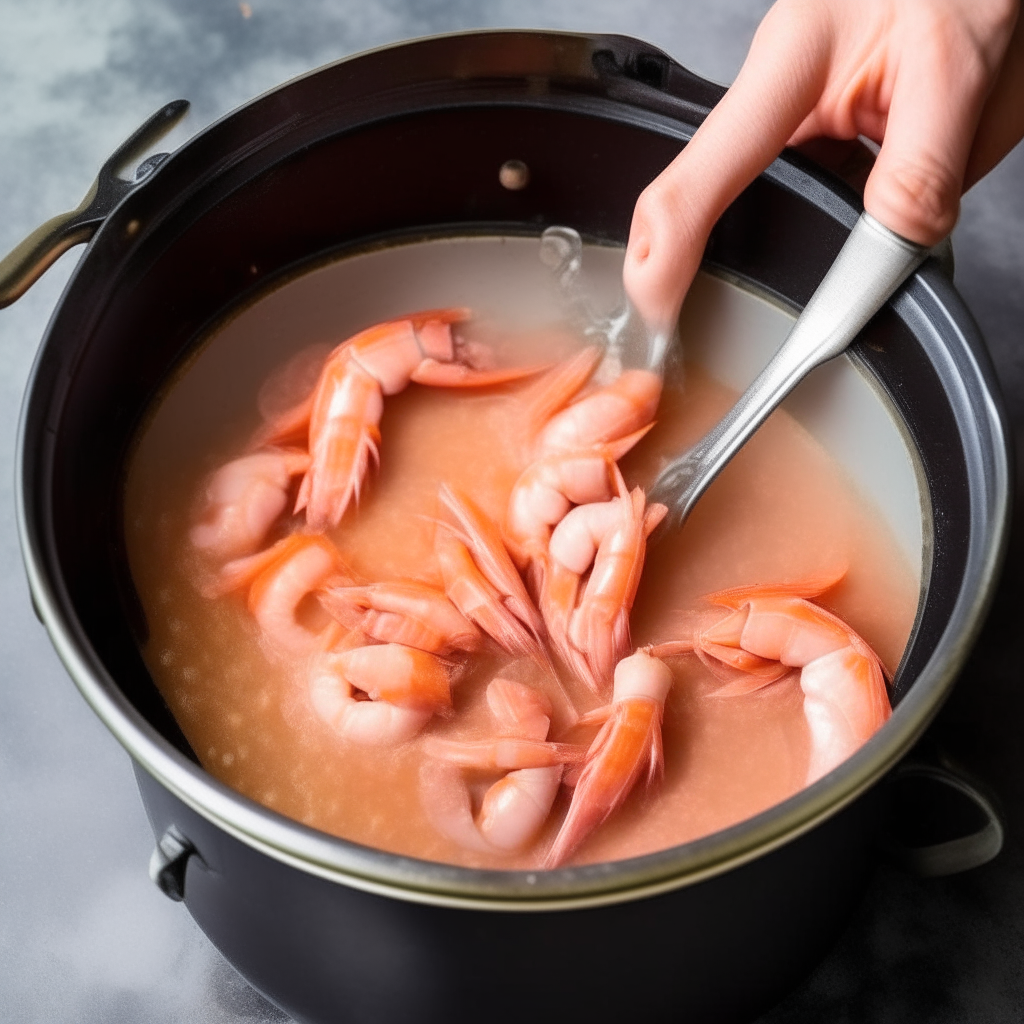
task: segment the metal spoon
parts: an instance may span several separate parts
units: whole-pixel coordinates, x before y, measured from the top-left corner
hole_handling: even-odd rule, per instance
[[[649,501],[667,504],[669,511],[658,532],[680,527],[710,483],[771,413],[812,369],[842,353],[867,323],[931,251],[894,233],[868,214],[862,213],[829,271],[805,307],[783,344],[725,417],[695,445],[663,469],[649,493]]]

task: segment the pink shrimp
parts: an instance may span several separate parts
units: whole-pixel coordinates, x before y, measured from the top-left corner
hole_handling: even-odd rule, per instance
[[[506,539],[519,567],[525,571],[533,592],[549,602],[543,618],[567,664],[594,686],[593,673],[576,664],[580,658],[566,646],[569,612],[574,606],[579,584],[565,573],[565,564],[554,567],[556,580],[544,579],[552,564],[547,552],[552,533],[575,505],[584,507],[609,501],[618,490],[616,461],[628,452],[651,428],[661,391],[660,376],[644,371],[626,371],[613,384],[595,390],[570,406],[569,401],[585,386],[600,359],[602,351],[593,347],[584,349],[554,369],[540,385],[530,416],[538,458],[523,472],[513,489],[506,519]],[[604,513],[580,513],[576,524],[591,521],[595,527]],[[556,591],[567,604],[552,603]],[[614,662],[604,667],[609,678]]]
[[[841,619],[809,601],[836,583],[842,574],[787,584],[743,587],[708,595],[708,602],[731,610],[729,614],[691,640],[658,645],[653,652],[665,657],[693,649],[706,664],[727,666],[737,678],[718,691],[718,695],[731,696],[754,692],[798,668],[804,697],[804,712],[811,738],[810,758],[805,781],[808,785],[825,775],[859,748],[890,717],[891,709],[881,662],[866,642]]]
[[[661,395],[662,380],[659,374],[644,370],[625,370],[613,383],[595,389],[573,403],[569,404],[585,385],[600,359],[600,350],[587,347],[551,372],[539,391],[531,415],[532,424],[537,433],[536,451],[540,455],[562,452],[578,452],[621,439],[649,427],[653,421]]]
[[[486,698],[498,735],[504,737],[519,737],[532,740],[546,740],[550,728],[552,712],[551,702],[542,691],[512,680],[496,677],[488,686]]]
[[[219,559],[233,559],[252,553],[263,542],[275,521],[286,508],[291,480],[296,476],[305,473],[310,464],[310,456],[305,452],[286,449],[269,449],[238,458],[222,466],[210,477],[205,490],[205,505],[200,519],[191,529],[190,538],[194,546]]]
[[[394,642],[443,656],[449,656],[458,651],[471,652],[479,647],[482,639],[479,631],[453,604],[442,591],[415,581],[405,581],[357,586],[332,587],[321,590],[318,596],[322,604],[335,619],[351,630],[357,630],[368,638],[381,642]]]
[[[549,742],[547,738],[553,708],[545,694],[527,685],[498,677],[488,685],[487,700],[497,731],[496,737],[478,741],[452,741],[428,736],[424,749],[428,756],[442,758],[460,766],[487,771],[551,767],[580,760],[583,752],[577,745]]]
[[[447,712],[451,707],[451,663],[432,654],[396,643],[388,643],[338,652],[328,651],[317,655],[310,665],[309,684],[311,701],[316,714],[342,738],[361,745],[384,745],[404,742],[419,732],[434,714]]]
[[[569,810],[545,862],[545,867],[553,868],[563,864],[586,838],[618,809],[642,776],[649,786],[660,778],[663,771],[662,722],[665,701],[672,683],[672,675],[665,663],[641,649],[620,661],[615,667],[613,700],[610,706],[583,716],[582,723],[604,720],[604,724],[588,750],[585,764],[575,788]]]
[[[351,501],[357,500],[370,464],[379,461],[379,426],[385,397],[402,391],[411,382],[450,387],[486,386],[513,381],[539,371],[534,367],[494,370],[484,368],[490,353],[483,345],[456,337],[451,326],[469,319],[470,312],[463,308],[423,311],[411,317],[382,323],[364,330],[335,349],[324,366],[312,397],[283,415],[260,436],[271,441],[294,436],[308,420],[308,439],[311,462],[300,487],[295,512],[305,509],[308,527],[318,532],[337,525]]]
[[[649,425],[639,431],[607,444],[596,445],[593,449],[576,452],[558,452],[539,458],[527,467],[516,481],[510,496],[504,531],[505,542],[518,568],[527,572],[534,593],[539,594],[542,588],[542,574],[552,530],[575,505],[607,501],[615,495],[613,468],[616,461],[632,448],[649,429]]]
[[[447,595],[462,614],[490,636],[509,653],[528,656],[546,667],[549,663],[540,639],[544,621],[533,604],[505,546],[498,527],[466,495],[458,493],[447,485],[441,485],[440,500],[456,523],[440,521],[435,536],[435,551],[441,570]]]
[[[516,851],[531,843],[548,817],[559,788],[564,764],[582,760],[583,749],[574,745],[546,742],[552,708],[546,697],[535,689],[510,680],[496,678],[488,685],[487,698],[499,734],[497,738],[472,742],[447,741],[428,736],[423,751],[436,762],[426,764],[420,775],[427,814],[441,832],[470,849]],[[465,778],[459,767],[486,772],[507,771],[505,775],[487,789],[475,818]]]
[[[330,579],[347,576],[348,570],[334,546],[324,537],[293,533],[265,551],[228,563],[205,593],[213,597],[248,586],[248,606],[261,629],[263,637],[278,653],[294,655],[308,654],[317,646],[323,632],[311,627],[300,607],[306,597],[316,592]]]
[[[647,505],[641,488],[628,492],[616,466],[614,472],[620,497],[608,502],[581,505],[569,512],[552,533],[541,608],[553,643],[567,665],[596,692],[612,681],[614,667],[630,650],[629,616],[643,569],[647,538],[668,511],[660,504]],[[590,575],[576,604],[582,578],[589,568]]]

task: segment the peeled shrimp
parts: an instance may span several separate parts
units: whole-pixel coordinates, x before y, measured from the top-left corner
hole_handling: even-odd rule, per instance
[[[396,643],[389,643],[335,652],[329,651],[316,655],[311,664],[309,678],[310,697],[316,714],[342,738],[361,745],[380,745],[404,742],[420,731],[432,715],[450,710],[451,704],[451,664],[432,654]],[[357,699],[360,692],[367,699]]]
[[[428,736],[423,750],[431,757],[441,758],[463,767],[485,770],[550,767],[581,760],[583,751],[577,745],[551,742],[547,740],[553,707],[546,695],[539,690],[518,682],[498,677],[491,681],[487,690],[487,700],[496,729],[497,736],[477,741],[454,741]]]
[[[305,473],[310,464],[310,456],[305,452],[286,449],[269,449],[235,459],[218,469],[210,478],[205,491],[206,503],[200,520],[191,529],[190,538],[194,546],[219,559],[233,559],[252,553],[260,546],[275,521],[286,508],[291,480],[296,476]]]
[[[384,397],[401,392],[411,381],[438,386],[486,386],[515,380],[536,372],[536,368],[489,370],[483,367],[490,355],[485,346],[457,338],[450,327],[469,318],[468,309],[429,310],[408,318],[386,322],[364,330],[335,349],[323,368],[312,398],[281,417],[279,424],[268,427],[269,438],[293,437],[308,418],[308,440],[311,462],[300,487],[295,512],[305,510],[308,527],[318,533],[338,524],[351,501],[357,500],[370,465],[379,461],[380,424]]]
[[[604,719],[604,724],[587,752],[585,764],[574,791],[570,808],[545,862],[545,867],[554,868],[564,863],[585,839],[621,805],[642,776],[648,785],[659,779],[663,771],[662,726],[664,704],[672,682],[672,674],[664,662],[641,649],[615,665],[613,699],[611,706],[583,716],[583,723]]]
[[[479,631],[455,606],[442,591],[415,581],[407,581],[355,586],[326,587],[318,595],[322,604],[335,619],[351,630],[358,630],[367,638],[385,643],[395,642],[444,657],[459,651],[470,652],[478,648],[482,639]]]
[[[629,616],[643,569],[647,538],[668,511],[660,503],[647,506],[642,488],[628,492],[620,474],[614,469],[620,497],[608,502],[581,505],[569,512],[552,533],[541,607],[550,636],[566,664],[596,692],[611,682],[615,666],[630,650]],[[583,575],[589,568],[590,574],[577,601]]]
[[[805,784],[810,785],[851,755],[890,717],[891,710],[881,662],[866,642],[842,620],[809,601],[839,580],[834,576],[790,584],[742,587],[709,595],[707,601],[732,611],[712,627],[700,631],[693,640],[659,645],[652,650],[664,657],[694,649],[706,664],[726,666],[737,677],[717,692],[726,697],[752,692],[799,668],[811,749]]]
[[[649,426],[621,439],[580,452],[559,452],[539,458],[526,468],[515,483],[509,501],[504,532],[505,541],[518,569],[527,571],[534,594],[542,589],[542,574],[552,530],[575,505],[607,501],[615,495],[614,464],[649,430]]]
[[[569,404],[585,385],[600,359],[600,349],[586,348],[551,372],[539,390],[531,416],[533,427],[537,431],[536,450],[538,455],[581,451],[624,438],[648,427],[653,421],[661,395],[662,381],[660,374],[645,370],[625,370],[613,383],[595,389]]]
[[[499,734],[496,738],[473,742],[446,741],[428,736],[423,751],[435,761],[426,763],[421,773],[421,786],[428,815],[438,829],[468,849],[516,851],[531,843],[548,817],[559,788],[564,764],[582,759],[582,747],[546,742],[552,708],[546,697],[537,690],[511,680],[496,678],[488,685],[487,698]],[[465,777],[460,768],[488,771],[505,770],[507,774],[488,788],[475,818]]]
[[[315,593],[329,580],[347,575],[348,571],[334,546],[324,537],[293,533],[265,551],[227,563],[207,592],[209,596],[216,596],[248,586],[248,606],[260,628],[264,640],[277,652],[288,655],[306,655],[320,643],[321,633],[302,620],[299,607],[307,596]]]
[[[611,528],[603,511],[583,512],[578,510],[610,501],[619,489],[616,462],[651,429],[661,392],[661,376],[644,371],[625,371],[614,383],[591,392],[572,404],[568,404],[583,389],[601,358],[601,350],[593,347],[584,349],[551,371],[538,388],[530,416],[538,458],[517,479],[510,498],[505,530],[510,549],[539,600],[545,602],[544,622],[567,664],[596,690],[598,682],[587,658],[568,643],[569,617],[575,606],[580,581],[567,571],[565,563],[552,566],[548,548],[559,525],[577,505],[572,531],[585,524],[584,533],[601,523]],[[602,659],[604,675],[610,680],[614,660]],[[594,554],[574,575],[585,573]],[[628,649],[628,642],[615,650],[621,657]],[[556,579],[545,579],[552,570]]]

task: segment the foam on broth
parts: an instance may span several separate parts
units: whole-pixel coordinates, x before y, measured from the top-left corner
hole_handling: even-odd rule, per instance
[[[419,739],[391,751],[345,746],[313,715],[299,672],[263,653],[255,626],[241,599],[204,600],[193,585],[201,566],[187,536],[206,474],[238,454],[259,422],[256,393],[269,375],[299,351],[322,352],[363,326],[417,308],[461,304],[540,319],[552,312],[534,241],[477,239],[426,242],[345,259],[297,278],[253,303],[215,333],[160,397],[139,436],[126,477],[125,518],[130,568],[151,629],[143,658],[204,768],[233,788],[274,810],[329,833],[396,853],[476,867],[521,868],[537,866],[568,804],[563,793],[540,840],[524,854],[511,856],[465,851],[432,828],[419,802]],[[794,579],[845,563],[849,574],[824,602],[871,643],[890,673],[899,662],[915,617],[920,576],[879,515],[820,444],[786,412],[777,412],[710,488],[681,532],[650,551],[632,619],[634,644],[678,637],[704,593],[742,584]],[[665,708],[665,783],[651,796],[640,791],[580,848],[575,862],[596,862],[653,852],[725,828],[792,795],[803,784],[808,744],[799,683],[792,677],[744,698],[715,699],[716,681],[692,657],[673,661],[675,683]],[[521,429],[530,384],[460,393],[414,385],[388,400],[382,425],[382,469],[357,515],[348,514],[333,537],[347,563],[370,580],[434,579],[431,524],[441,480],[463,488],[500,521],[515,478],[527,461]],[[649,484],[665,459],[701,436],[737,397],[695,364],[675,367],[660,405],[657,426],[621,464],[627,483]],[[484,687],[496,671],[543,685],[534,666],[487,654],[454,689],[454,718],[433,720],[426,731],[470,739],[489,733]],[[587,249],[587,268],[596,286],[614,297],[620,252]],[[743,292],[776,330],[782,312]],[[688,318],[684,309],[681,332],[686,346]]]

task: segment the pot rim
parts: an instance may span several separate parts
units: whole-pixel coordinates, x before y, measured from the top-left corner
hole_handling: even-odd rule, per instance
[[[921,268],[892,303],[899,317],[933,333],[938,316],[957,342],[957,350],[943,349],[948,365],[935,367],[944,385],[976,419],[970,437],[957,416],[969,471],[981,465],[981,478],[971,490],[971,534],[964,574],[952,613],[934,652],[887,723],[854,755],[822,779],[779,804],[726,829],[667,850],[625,860],[545,871],[484,871],[396,855],[331,836],[265,808],[214,779],[161,736],[126,699],[97,656],[77,618],[62,580],[47,571],[52,537],[41,536],[27,515],[26,469],[39,455],[27,452],[27,412],[39,383],[39,354],[30,375],[19,421],[16,460],[17,523],[33,604],[61,660],[88,703],[135,761],[187,806],[229,834],[270,857],[317,876],[375,894],[431,905],[507,911],[552,911],[614,904],[680,888],[735,868],[793,840],[843,809],[878,781],[910,749],[945,700],[979,630],[990,601],[1008,532],[1010,488],[1007,434],[980,333],[952,285],[932,262]],[[337,65],[370,58],[385,51],[452,38],[444,36],[403,42],[346,58],[292,79],[226,115],[182,145],[181,150],[268,95]],[[92,248],[91,244],[75,271],[51,319],[39,353],[44,351],[56,318]],[[511,34],[594,39],[570,33],[472,32],[457,35],[485,39]]]

